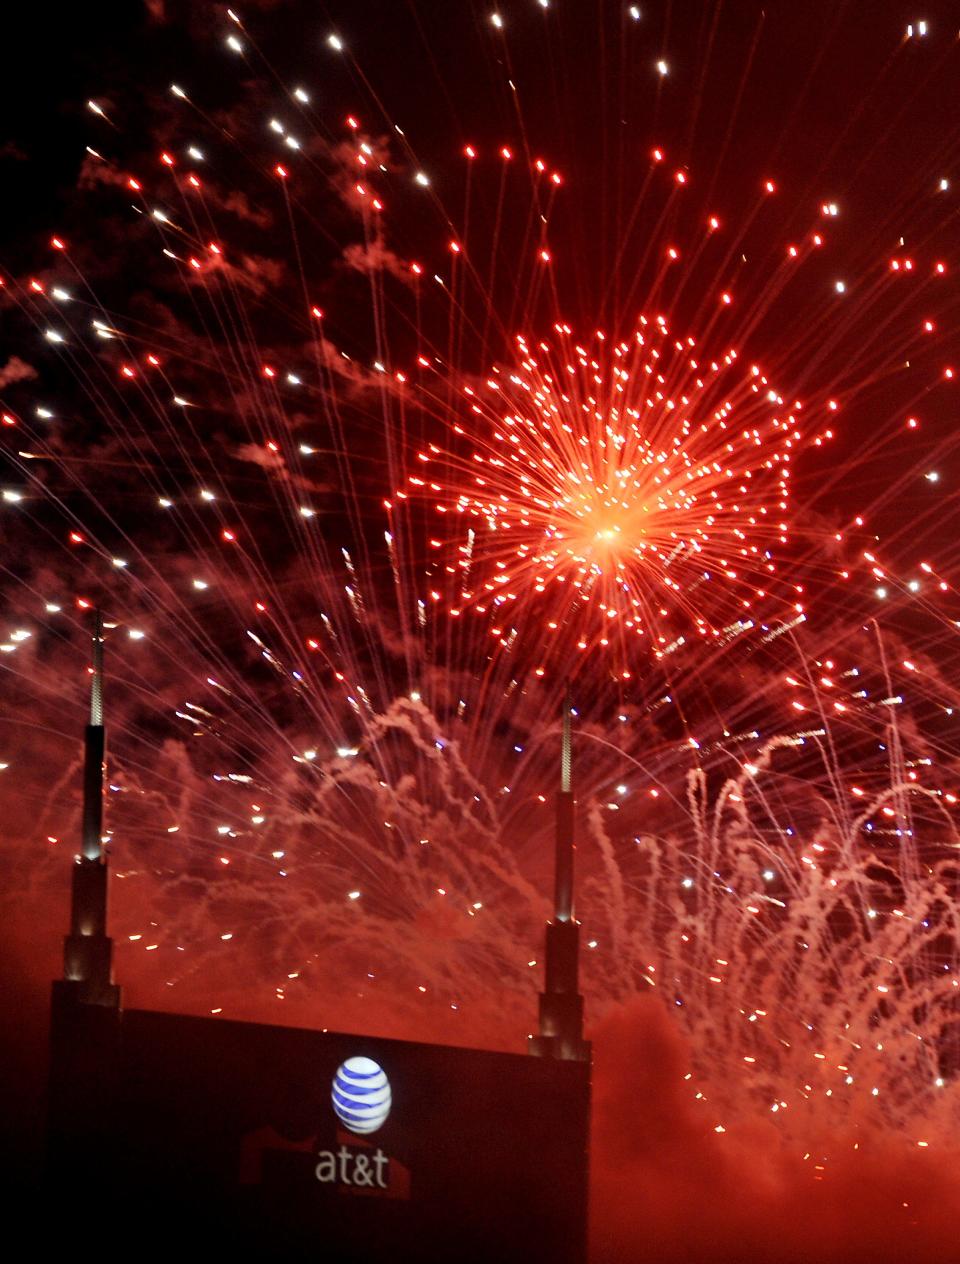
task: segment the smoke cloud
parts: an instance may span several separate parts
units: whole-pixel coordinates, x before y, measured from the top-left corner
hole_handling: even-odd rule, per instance
[[[597,1264],[655,1260],[660,1264],[729,1264],[748,1260],[774,1264],[850,1264],[956,1258],[955,1227],[960,1201],[956,1151],[924,1149],[903,1136],[869,1127],[823,1130],[807,1157],[786,1146],[774,1125],[748,1116],[719,1123],[707,1094],[699,1099],[689,1082],[690,1051],[671,1018],[654,998],[639,998],[609,1013],[595,1031],[591,1212],[591,1262]]]

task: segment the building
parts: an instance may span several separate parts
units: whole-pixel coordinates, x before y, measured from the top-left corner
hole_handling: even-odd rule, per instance
[[[549,1261],[578,1264],[585,1258],[590,1049],[582,1037],[583,1002],[577,986],[578,926],[573,915],[573,799],[570,782],[570,707],[564,709],[563,776],[558,808],[555,918],[547,927],[546,983],[540,1004],[540,1034],[530,1040],[534,1057],[126,1009],[112,975],[112,945],[107,933],[107,863],[101,842],[104,745],[102,701],[103,632],[99,617],[95,634],[91,718],[86,730],[82,850],[73,873],[71,933],[66,937],[64,976],[53,987],[48,1178],[63,1196],[61,1221],[72,1242],[77,1226],[95,1220],[100,1255],[210,1251],[281,1259],[324,1258],[336,1261]]]

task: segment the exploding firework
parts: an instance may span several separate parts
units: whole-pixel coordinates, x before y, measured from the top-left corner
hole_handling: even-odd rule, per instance
[[[523,620],[516,612],[545,594],[542,634],[568,628],[580,652],[617,642],[623,663],[641,660],[626,638],[648,637],[658,658],[672,642],[670,615],[679,613],[702,635],[721,636],[720,621],[748,620],[776,582],[772,546],[786,544],[789,462],[801,438],[796,416],[756,365],[731,383],[730,372],[739,369],[736,350],[701,364],[694,338],[672,339],[664,317],[642,321],[632,340],[608,347],[602,333],[590,349],[575,343],[568,326],[558,326],[562,355],[542,341],[533,349],[518,337],[519,366],[497,371],[478,389],[465,385],[463,407],[449,422],[466,443],[460,456],[432,445],[418,455],[423,473],[410,475],[398,497],[430,496],[457,548],[451,551],[451,617],[471,608],[496,624]],[[516,633],[494,625],[490,631],[505,649]],[[804,612],[792,589],[787,598],[792,612]],[[711,588],[723,594],[711,605]]]

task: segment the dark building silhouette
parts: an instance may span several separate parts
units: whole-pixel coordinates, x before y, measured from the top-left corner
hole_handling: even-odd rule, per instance
[[[95,631],[91,717],[85,736],[83,839],[73,876],[71,929],[65,940],[64,977],[53,985],[47,1184],[56,1191],[63,1242],[72,1246],[94,1227],[99,1259],[162,1254],[190,1259],[201,1250],[227,1256],[344,1261],[581,1262],[585,1259],[590,1049],[582,1037],[583,1001],[577,990],[578,927],[573,916],[573,801],[570,783],[570,706],[564,708],[562,788],[559,796],[554,920],[547,927],[546,978],[533,1057],[126,1009],[112,975],[112,944],[107,934],[107,862],[102,845],[103,715],[103,631],[99,615]]]

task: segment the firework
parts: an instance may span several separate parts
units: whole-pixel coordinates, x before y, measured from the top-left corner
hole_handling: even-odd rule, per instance
[[[525,620],[520,612],[543,594],[543,623],[536,638],[564,629],[581,652],[616,641],[625,664],[643,656],[626,643],[630,636],[646,638],[657,658],[677,640],[670,621],[719,638],[722,624],[751,619],[777,584],[772,548],[787,543],[790,461],[801,442],[799,401],[786,404],[756,364],[741,374],[735,349],[702,364],[694,338],[673,339],[663,316],[642,321],[632,340],[609,346],[602,332],[587,349],[560,326],[561,354],[544,341],[532,348],[518,337],[518,367],[496,370],[480,387],[464,386],[462,408],[448,417],[454,443],[463,435],[460,454],[429,445],[398,497],[431,497],[453,547],[447,549],[451,617],[470,609],[490,617],[492,634],[504,648],[515,636],[501,625]],[[792,612],[804,611],[791,590],[786,599]]]
[[[594,1017],[640,993],[658,997],[690,1043],[689,1092],[719,1136],[763,1115],[797,1154],[827,1155],[848,1126],[897,1128],[905,1146],[939,1145],[954,1119],[956,752],[956,533],[944,530],[955,460],[955,228],[942,149],[926,138],[906,163],[882,142],[898,129],[897,94],[880,90],[823,155],[787,113],[759,144],[708,85],[697,109],[684,48],[638,39],[642,15],[628,6],[612,24],[624,62],[604,111],[580,103],[566,76],[595,45],[548,29],[548,57],[515,34],[526,18],[505,12],[464,38],[453,16],[425,36],[473,65],[462,127],[387,106],[392,82],[413,98],[416,73],[341,30],[311,32],[323,83],[293,73],[290,37],[248,29],[237,16],[151,96],[145,131],[139,89],[91,96],[81,185],[30,268],[7,257],[2,275],[12,351],[1,372],[8,614],[0,648],[10,706],[72,742],[83,692],[82,627],[96,604],[107,610],[113,725],[109,810],[120,969],[152,1004],[325,1025],[383,1022],[457,1041],[507,1043],[533,1009],[547,878],[559,697],[574,680],[586,984]],[[59,890],[72,812],[52,737],[10,726],[0,746],[0,775],[32,781],[20,855]],[[895,51],[881,30],[878,63],[932,115],[921,72],[935,34],[914,30]],[[767,72],[744,53],[744,92]]]

